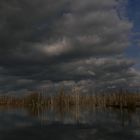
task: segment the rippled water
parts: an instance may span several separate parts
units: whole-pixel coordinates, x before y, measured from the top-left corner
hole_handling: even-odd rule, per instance
[[[72,108],[68,110],[64,110],[63,108],[57,109],[52,108],[50,109],[44,109],[42,110],[30,108],[30,109],[14,109],[8,108],[0,108],[0,140],[4,140],[27,139],[52,140],[89,140],[93,139],[98,140],[140,140],[140,110],[138,109],[134,111],[130,110],[109,109],[89,108]]]

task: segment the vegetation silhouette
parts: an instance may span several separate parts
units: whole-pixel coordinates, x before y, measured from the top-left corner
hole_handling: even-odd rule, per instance
[[[118,109],[123,110],[121,109],[126,109],[130,111],[134,111],[136,108],[140,107],[140,94],[137,92],[130,92],[126,90],[118,90],[114,92],[103,93],[90,95],[84,95],[79,92],[81,91],[75,90],[70,94],[65,93],[63,89],[61,89],[61,90],[57,95],[47,96],[47,94],[42,94],[37,92],[33,92],[26,95],[22,97],[10,96],[0,96],[0,107],[3,108],[7,108],[5,107],[12,108],[17,108],[26,109],[31,116],[37,116],[42,113],[47,111],[48,110],[53,110],[60,114],[62,117],[65,112],[71,112],[76,111],[76,116],[78,116],[78,111],[79,113],[80,108],[99,108],[106,109],[111,108]]]

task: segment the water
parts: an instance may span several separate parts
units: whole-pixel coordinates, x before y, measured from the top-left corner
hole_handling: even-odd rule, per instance
[[[140,140],[140,109],[134,110],[129,110],[109,109],[91,108],[93,107],[81,108],[72,108],[66,109],[62,108],[56,109],[52,108],[48,109],[37,109],[29,108],[31,109],[19,108],[10,108],[0,108],[0,140],[14,140],[18,139],[23,140],[29,139],[42,140],[48,140],[46,139],[53,140],[89,140],[93,139],[98,140]]]

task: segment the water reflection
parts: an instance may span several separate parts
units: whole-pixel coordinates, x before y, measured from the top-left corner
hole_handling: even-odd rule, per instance
[[[62,100],[59,104],[51,105],[47,104],[43,104],[40,101],[35,104],[29,104],[33,101],[29,99],[20,104],[20,100],[18,100],[17,105],[13,100],[10,102],[2,102],[0,106],[0,140],[31,139],[36,139],[47,140],[45,139],[56,140],[88,140],[92,139],[101,140],[126,140],[124,139],[131,140],[140,140],[140,108],[122,108],[98,106],[98,107],[93,104],[83,104],[85,105],[74,103],[76,104],[61,104]],[[37,100],[34,96],[34,100],[38,101],[38,97]]]
[[[96,122],[102,122],[104,121],[110,123],[118,123],[122,126],[124,127],[131,124],[132,123],[140,124],[140,120],[139,115],[140,115],[140,111],[139,109],[133,110],[113,108],[105,108],[86,106],[75,106],[67,107],[59,106],[54,108],[54,107],[48,108],[50,107],[34,106],[28,106],[27,108],[24,107],[22,108],[1,107],[0,109],[0,113],[1,115],[5,112],[7,115],[8,116],[12,114],[18,117],[19,116],[20,116],[32,119],[30,120],[35,120],[39,123],[44,124],[58,123],[63,124],[86,124],[91,125]]]
[[[140,137],[140,109],[132,110],[123,109],[105,108],[99,108],[90,106],[86,107],[77,106],[65,107],[59,106],[54,108],[54,107],[50,108],[46,107],[37,106],[35,107],[20,108],[2,107],[0,109],[0,139],[4,140],[13,139],[40,139],[44,140],[49,139],[55,140],[56,138],[62,140],[68,139],[69,140],[84,140],[88,139],[105,140],[118,140],[116,139],[138,140]]]

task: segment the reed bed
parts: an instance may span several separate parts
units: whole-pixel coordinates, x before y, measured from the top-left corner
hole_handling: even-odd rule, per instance
[[[47,96],[43,94],[43,95],[39,93],[35,92],[25,96],[22,98],[20,98],[12,96],[1,96],[0,99],[0,106],[6,106],[28,108],[32,107],[34,108],[38,107],[43,108],[51,108],[68,109],[72,107],[78,107],[76,106],[87,107],[94,107],[109,108],[107,107],[121,108],[136,109],[134,108],[140,107],[140,94],[138,93],[131,93],[127,91],[123,90],[125,91],[120,90],[122,91],[117,91],[113,93],[106,93],[90,95],[81,95],[80,92],[75,92],[68,95],[64,91],[60,91],[58,95],[52,96]]]

